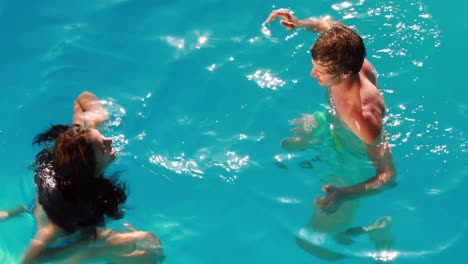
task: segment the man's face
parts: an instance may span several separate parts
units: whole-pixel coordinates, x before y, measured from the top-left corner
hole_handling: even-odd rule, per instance
[[[312,77],[316,78],[320,86],[325,87],[331,87],[340,83],[341,79],[339,75],[335,75],[328,72],[328,67],[319,61],[314,61],[316,60],[312,59],[312,69],[310,73],[311,77]]]

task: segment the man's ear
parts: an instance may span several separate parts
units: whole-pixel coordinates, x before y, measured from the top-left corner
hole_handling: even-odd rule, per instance
[[[341,78],[340,76],[341,79],[346,79],[350,77],[351,75],[352,77],[352,72],[347,72],[349,73],[345,73],[341,74]]]

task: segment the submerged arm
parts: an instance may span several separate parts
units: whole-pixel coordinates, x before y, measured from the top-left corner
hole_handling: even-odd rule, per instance
[[[23,212],[27,211],[27,208],[23,205],[22,205],[12,210],[3,211],[0,211],[0,220],[4,220],[10,217],[16,216]]]
[[[347,200],[359,198],[365,196],[372,195],[380,192],[390,187],[395,186],[395,182],[396,172],[393,161],[390,148],[389,143],[385,141],[377,145],[366,145],[366,149],[368,154],[369,159],[373,162],[374,166],[376,169],[376,175],[372,177],[361,183],[351,186],[342,188],[343,193],[347,199]]]
[[[52,223],[49,223],[41,227],[40,227],[36,235],[32,241],[31,241],[30,245],[22,259],[22,264],[40,263],[43,256],[47,250],[48,246],[60,235],[62,231],[59,227]]]
[[[327,185],[322,188],[327,193],[325,197],[318,199],[316,203],[325,213],[329,214],[335,212],[342,202],[356,199],[367,196],[373,195],[392,187],[396,185],[395,181],[396,173],[389,144],[385,141],[384,141],[377,145],[366,144],[366,148],[370,161],[372,161],[376,170],[376,175],[360,183],[346,187],[336,187],[332,185]]]
[[[49,249],[43,256],[42,261],[60,261],[60,263],[74,264],[77,263],[86,263],[98,261],[103,261],[114,264],[126,264],[161,263],[164,258],[162,255],[162,246],[156,236],[149,232],[140,231],[136,231],[120,233],[110,230],[99,230],[97,240],[86,240],[59,248],[53,249]]]
[[[123,246],[125,248],[132,244],[132,249],[130,253],[124,253],[113,255],[107,260],[113,264],[154,263],[158,264],[162,263],[165,258],[163,254],[163,247],[159,239],[153,233],[144,231],[139,231],[129,224],[125,222],[125,226],[133,232],[119,233],[109,239],[108,246],[119,248]]]

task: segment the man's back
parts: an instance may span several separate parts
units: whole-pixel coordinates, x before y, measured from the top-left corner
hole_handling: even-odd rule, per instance
[[[354,78],[344,81],[338,86],[334,87],[330,87],[330,92],[335,109],[342,122],[358,137],[366,144],[374,143],[381,133],[383,125],[382,119],[385,112],[385,105],[383,99],[376,86],[377,82],[377,77],[371,64],[366,59],[361,70]]]

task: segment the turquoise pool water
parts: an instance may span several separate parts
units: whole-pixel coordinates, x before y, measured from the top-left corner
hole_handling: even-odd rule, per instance
[[[394,263],[462,263],[467,239],[466,191],[468,187],[467,144],[467,94],[464,82],[468,26],[464,21],[468,8],[465,2],[452,5],[435,1],[289,1],[144,1],[101,0],[93,1],[0,1],[0,59],[1,105],[3,109],[0,126],[0,208],[9,208],[28,201],[32,195],[32,174],[27,168],[38,149],[31,146],[32,137],[51,123],[70,123],[72,101],[83,89],[91,90],[105,100],[112,115],[104,133],[113,137],[120,155],[110,170],[124,170],[123,177],[131,186],[126,219],[136,227],[155,232],[164,243],[168,257],[165,263],[321,263],[294,244],[297,233],[309,220],[313,210],[309,202],[320,193],[321,183],[313,171],[300,168],[297,164],[314,153],[306,152],[288,158],[278,142],[290,133],[289,121],[301,114],[316,111],[324,101],[323,90],[308,76],[311,65],[307,51],[315,36],[305,31],[287,32],[276,23],[266,27],[262,23],[272,9],[282,7],[292,8],[298,17],[328,15],[357,27],[365,39],[369,59],[379,71],[379,81],[389,112],[386,125],[398,173],[398,188],[362,201],[356,224],[366,224],[383,215],[391,215],[399,253]],[[16,263],[32,236],[32,218],[23,216],[0,223],[0,263]],[[364,239],[349,249],[355,255],[365,255],[371,248]],[[373,263],[371,258],[351,257],[343,263]],[[279,157],[284,158],[289,170],[279,169],[273,162]],[[118,229],[122,221],[109,224]]]

